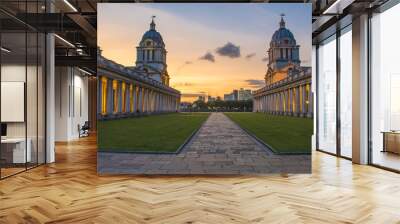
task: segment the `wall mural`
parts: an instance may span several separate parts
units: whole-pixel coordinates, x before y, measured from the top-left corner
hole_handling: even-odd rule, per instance
[[[98,11],[98,174],[256,174],[279,173],[311,173],[311,136],[313,132],[313,95],[311,88],[311,4],[230,4],[226,3],[212,4],[119,4],[99,3]]]

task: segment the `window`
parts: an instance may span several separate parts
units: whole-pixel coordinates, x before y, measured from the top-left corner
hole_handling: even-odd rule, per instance
[[[341,32],[340,41],[340,154],[345,157],[352,158],[352,37],[351,26],[349,26]]]
[[[397,44],[400,38],[400,34],[396,28],[400,19],[400,3],[387,10],[379,14],[375,14],[371,19],[371,53],[371,73],[370,84],[371,88],[370,99],[370,120],[371,148],[370,157],[373,164],[397,170],[400,170],[400,108],[398,96],[400,95],[400,70],[398,58],[398,54],[400,51],[400,45]]]
[[[317,125],[318,129],[318,149],[328,152],[336,154],[337,147],[336,144],[336,117],[336,79],[336,37],[335,35],[320,44],[318,51],[318,67],[317,76],[318,84],[318,121]]]
[[[4,21],[8,21],[14,25],[11,30],[9,26],[3,26],[0,30],[0,45],[2,50],[0,50],[0,80],[1,84],[0,103],[1,120],[2,132],[2,137],[12,141],[10,144],[0,144],[0,178],[4,178],[11,175],[18,173],[45,163],[45,119],[45,63],[46,53],[45,51],[46,39],[44,34],[22,24],[0,11],[0,16]],[[33,6],[28,8],[26,2],[21,2],[17,3],[21,10],[19,15],[22,17],[24,12],[33,13],[37,12],[38,5],[43,3],[38,1],[29,3]],[[10,101],[10,95],[16,96]],[[10,108],[16,108],[12,111]]]

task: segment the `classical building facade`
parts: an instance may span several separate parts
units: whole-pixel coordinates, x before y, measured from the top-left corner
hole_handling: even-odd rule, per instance
[[[160,34],[155,29],[155,22],[152,20],[149,31],[144,34],[137,48],[137,58],[135,67],[128,67],[121,65],[102,56],[99,49],[97,64],[98,84],[98,119],[109,119],[147,114],[171,112],[176,112],[179,110],[180,98],[181,95],[179,91],[169,87],[169,77],[167,71],[165,45]]]
[[[313,117],[313,108],[311,86],[311,67],[304,67],[300,65],[301,63],[299,53],[300,47],[297,43],[291,31],[285,27],[285,22],[282,15],[278,30],[273,34],[268,51],[268,68],[265,77],[266,86],[253,92],[253,111],[258,112],[265,112],[275,114],[291,116]]]

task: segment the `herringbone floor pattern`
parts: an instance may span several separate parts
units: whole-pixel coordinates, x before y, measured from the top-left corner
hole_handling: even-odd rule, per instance
[[[96,143],[94,138],[88,138],[82,141],[57,145],[57,163],[40,167],[10,178],[0,181],[0,223],[153,223],[210,223],[214,224],[225,223],[374,223],[400,223],[400,175],[367,166],[352,165],[351,162],[318,152],[313,154],[313,175],[229,176],[97,176],[96,171]]]

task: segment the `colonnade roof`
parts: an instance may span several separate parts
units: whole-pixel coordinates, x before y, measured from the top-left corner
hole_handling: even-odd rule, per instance
[[[136,69],[127,67],[115,62],[100,55],[98,55],[97,64],[98,69],[102,69],[113,72],[119,75],[127,78],[134,81],[152,86],[175,94],[180,94],[180,92],[179,91],[153,79],[149,77],[147,77],[145,73]],[[99,75],[101,75],[101,72],[98,72]]]
[[[296,74],[290,75],[286,78],[276,82],[270,85],[268,85],[260,89],[254,91],[252,95],[256,95],[262,93],[262,92],[278,88],[304,79],[311,79],[311,75],[312,75],[311,71],[311,67],[301,67],[302,69],[302,71]]]

